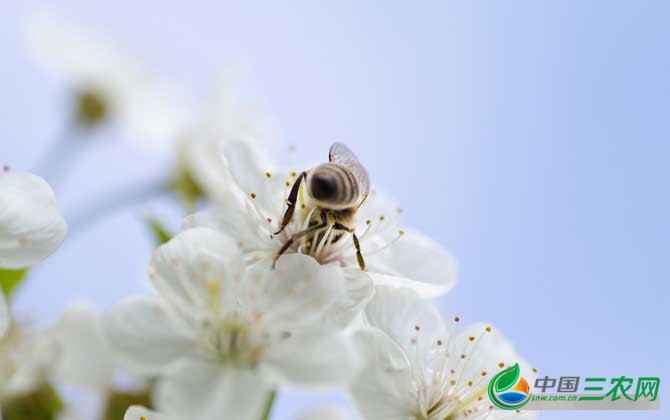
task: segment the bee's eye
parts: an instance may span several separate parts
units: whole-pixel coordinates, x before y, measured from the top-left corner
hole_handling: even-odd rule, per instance
[[[337,197],[337,181],[332,174],[315,172],[312,176],[310,182],[310,190],[311,194],[315,199],[325,201],[332,200]]]

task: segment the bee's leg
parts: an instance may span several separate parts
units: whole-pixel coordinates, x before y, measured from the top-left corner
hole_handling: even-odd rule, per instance
[[[287,201],[288,207],[283,217],[279,230],[274,233],[276,235],[282,232],[285,227],[290,223],[293,216],[298,197],[298,193],[302,182],[306,177],[307,173],[303,171],[298,177],[294,183],[288,197]]]
[[[352,233],[353,242],[356,250],[356,256],[359,267],[364,271],[366,270],[365,262],[362,255],[359,241],[353,229],[339,223],[335,223],[333,227],[334,229],[341,230]]]
[[[305,236],[316,233],[316,232],[325,228],[328,226],[328,221],[326,213],[324,210],[321,210],[320,216],[322,221],[317,225],[312,226],[302,231],[295,234],[288,239],[276,253],[273,260],[272,266],[273,270],[277,261],[282,254],[298,239]]]

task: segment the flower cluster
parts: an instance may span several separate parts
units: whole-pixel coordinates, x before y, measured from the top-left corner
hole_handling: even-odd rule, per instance
[[[103,314],[88,305],[68,307],[57,321],[39,329],[12,318],[4,299],[0,299],[0,392],[1,415],[7,419],[47,418],[86,418],[138,420],[207,420],[215,418],[261,420],[270,419],[273,400],[282,389],[326,389],[345,393],[362,419],[437,420],[532,417],[533,413],[496,411],[485,394],[489,379],[508,365],[522,362],[506,339],[486,323],[460,329],[460,316],[447,322],[431,300],[451,290],[458,273],[454,259],[435,240],[402,225],[402,209],[385,193],[370,185],[364,165],[345,145],[334,146],[329,157],[310,165],[289,166],[270,158],[265,124],[254,110],[223,94],[194,111],[183,112],[139,65],[107,43],[102,45],[51,18],[34,20],[28,41],[34,55],[69,81],[75,99],[72,111],[75,123],[89,132],[104,122],[116,122],[139,138],[159,139],[175,157],[161,191],[174,194],[184,205],[184,220],[176,232],[154,224],[159,242],[148,266],[151,293],[127,297]],[[56,206],[53,191],[41,177],[6,169],[0,176],[0,264],[3,288],[7,294],[26,277],[29,268],[49,256],[65,239],[66,225]],[[303,414],[302,420],[348,418],[336,409],[322,408]],[[62,387],[72,387],[87,392],[68,402]]]

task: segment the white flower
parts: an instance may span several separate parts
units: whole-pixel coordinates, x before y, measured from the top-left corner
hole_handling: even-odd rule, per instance
[[[40,14],[28,19],[25,32],[28,51],[37,62],[70,85],[77,97],[77,122],[92,126],[110,119],[118,123],[132,140],[145,142],[155,148],[171,150],[175,135],[190,118],[187,112],[183,109],[166,92],[168,87],[155,79],[138,60],[130,56],[116,44],[82,26],[48,14]]]
[[[72,385],[81,389],[101,392],[108,391],[112,385],[112,379],[115,367],[109,345],[104,334],[103,320],[95,308],[85,304],[76,304],[67,308],[48,332],[53,343],[52,351],[57,355],[51,369],[53,377],[57,382]]]
[[[0,268],[15,269],[29,267],[43,260],[56,250],[64,240],[67,230],[66,224],[58,209],[53,192],[47,183],[39,177],[28,173],[20,173],[7,171],[0,174]]]
[[[253,143],[273,141],[276,137],[271,118],[247,102],[240,91],[238,79],[229,75],[215,84],[211,94],[204,102],[190,127],[177,138],[176,153],[178,164],[189,173],[208,198],[215,200],[225,198],[226,187],[220,182],[227,177],[226,169],[220,157],[220,143],[229,139],[242,139]]]
[[[366,308],[365,318],[371,329],[358,331],[357,336],[366,355],[367,363],[351,388],[351,395],[364,419],[407,420],[482,419],[486,418],[533,417],[534,413],[523,411],[519,414],[514,411],[491,410],[492,405],[486,394],[489,380],[504,367],[518,362],[524,371],[523,375],[527,378],[532,376],[508,342],[489,326],[479,324],[471,327],[460,333],[454,332],[454,325],[458,323],[458,318],[451,324],[445,322],[436,308],[410,290],[381,287]]]
[[[452,287],[456,276],[456,267],[453,258],[437,244],[420,233],[400,229],[400,210],[384,194],[372,192],[357,212],[355,227],[367,267],[367,273],[358,268],[352,234],[346,233],[336,241],[331,241],[329,236],[306,236],[297,241],[286,253],[307,253],[324,266],[334,262],[345,272],[347,292],[329,314],[329,318],[345,324],[358,313],[373,291],[373,284],[403,285],[414,288],[426,297],[442,294]],[[248,141],[237,141],[229,139],[221,143],[224,164],[228,170],[218,181],[220,199],[213,209],[190,216],[184,224],[183,228],[205,226],[218,229],[238,240],[249,262],[272,257],[287,239],[306,228],[313,210],[309,207],[301,208],[302,200],[298,203],[291,223],[278,235],[274,235],[286,210],[286,199],[299,172],[278,168],[261,148]],[[308,252],[305,245],[307,241],[312,242]]]
[[[139,371],[164,375],[157,388],[156,399],[159,410],[184,418],[201,419],[220,417],[243,419],[256,417],[271,389],[283,384],[316,386],[345,384],[355,371],[356,359],[349,338],[319,325],[322,313],[336,299],[344,280],[339,269],[321,269],[313,259],[299,255],[288,256],[272,271],[268,263],[246,266],[236,244],[221,233],[211,229],[197,228],[182,232],[156,251],[152,259],[150,275],[158,296],[129,298],[113,308],[108,321],[108,336],[118,356],[130,367]]]

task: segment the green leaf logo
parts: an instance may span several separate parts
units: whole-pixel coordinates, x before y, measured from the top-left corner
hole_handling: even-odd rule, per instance
[[[495,391],[498,393],[505,391],[514,386],[517,382],[519,378],[520,374],[520,368],[518,363],[512,367],[500,373],[495,384]]]

